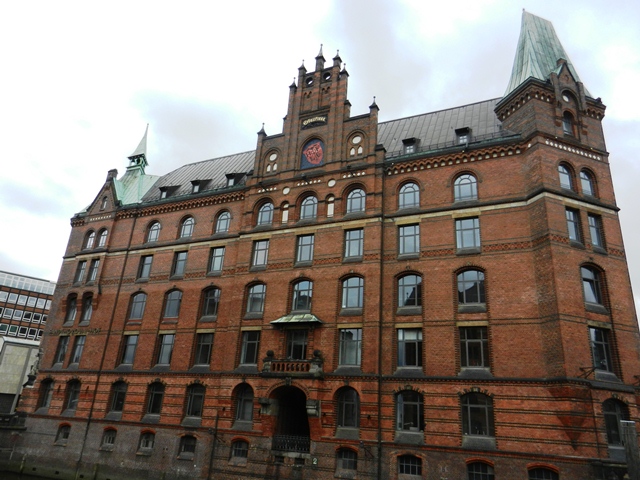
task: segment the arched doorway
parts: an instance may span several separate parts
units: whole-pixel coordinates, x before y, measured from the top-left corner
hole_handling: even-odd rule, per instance
[[[308,453],[310,446],[310,434],[309,423],[306,404],[306,396],[303,391],[298,388],[291,386],[283,386],[276,389],[272,394],[272,398],[278,407],[272,446],[272,450]]]

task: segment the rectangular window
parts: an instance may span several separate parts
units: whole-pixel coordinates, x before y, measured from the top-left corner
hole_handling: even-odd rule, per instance
[[[152,265],[153,257],[152,255],[141,256],[140,263],[138,273],[138,279],[149,279]],[[185,254],[185,262],[186,260],[186,252],[180,252]],[[184,270],[184,266],[182,266],[182,270]]]
[[[419,253],[420,248],[419,225],[408,225],[399,227],[399,255],[410,254],[414,254]]]
[[[268,258],[269,240],[261,240],[257,241],[254,241],[253,248],[252,262],[252,266],[266,266]]]
[[[72,354],[70,363],[76,364],[80,362],[85,344],[86,336],[77,336],[75,340]]]
[[[223,268],[225,251],[225,247],[215,247],[211,249],[209,268],[209,273],[216,273],[221,272]]]
[[[566,208],[566,215],[567,227],[570,240],[576,242],[582,243],[582,237],[581,233],[579,212],[577,210]]]
[[[121,364],[131,365],[134,361],[138,340],[138,335],[127,335],[123,337],[123,343],[121,360]]]
[[[309,235],[303,235],[297,237],[296,263],[309,262],[313,261],[314,241],[314,235],[313,234]]]
[[[27,300],[27,296],[25,295],[19,295],[17,303],[19,305],[26,305]]]
[[[595,247],[604,248],[604,239],[602,231],[602,222],[601,217],[593,214],[588,214],[588,221],[591,240],[592,246]]]
[[[464,327],[459,329],[460,337],[461,367],[465,368],[470,367],[474,367],[489,368],[488,340],[487,337],[487,327]]]
[[[240,363],[248,365],[256,365],[258,361],[259,344],[260,336],[260,331],[244,331],[242,339],[242,346]]]
[[[609,340],[609,331],[604,329],[590,327],[589,330],[593,361],[593,367],[597,370],[601,370],[613,372],[613,365],[611,356],[611,352]]]
[[[8,299],[8,303],[16,303],[18,298],[18,294],[14,293],[10,293]]]
[[[398,367],[422,367],[422,331],[419,329],[398,329]]]
[[[307,330],[289,330],[287,337],[287,358],[294,360],[306,360],[307,336]]]
[[[69,336],[60,336],[56,352],[54,359],[54,364],[63,363],[68,348],[69,340]]]
[[[87,261],[80,261],[77,266],[77,267],[74,279],[74,283],[79,283],[83,280],[86,268]]]
[[[184,274],[187,258],[187,251],[181,252],[176,252],[174,258],[173,266],[172,271],[172,276],[183,276]]]
[[[30,296],[28,297],[27,306],[30,307],[35,307],[37,299],[38,298]]]
[[[352,329],[341,329],[339,332],[339,365],[350,366],[357,366],[361,365],[361,355],[362,333],[362,329],[358,328],[354,328]]]
[[[457,249],[475,249],[480,248],[480,237],[479,220],[476,216],[472,218],[459,219],[455,221],[456,237],[456,243]]]
[[[201,333],[197,334],[196,343],[196,348],[194,361],[194,365],[209,365],[210,363],[213,343],[213,333]]]
[[[363,229],[345,230],[345,247],[344,254],[345,258],[361,258],[363,255]]]
[[[91,262],[87,281],[92,282],[96,281],[100,262],[100,259],[93,259]]]
[[[42,309],[44,309],[46,304],[45,299],[43,298],[39,298],[37,301],[37,308]]]
[[[175,336],[174,334],[162,334],[159,338],[159,350],[158,355],[157,364],[162,365],[169,365],[171,360],[172,352],[174,344]]]
[[[7,318],[11,319],[13,315],[14,309],[10,308],[5,308],[4,313],[4,318]]]

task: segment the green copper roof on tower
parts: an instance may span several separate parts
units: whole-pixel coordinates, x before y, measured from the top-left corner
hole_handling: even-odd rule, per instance
[[[580,82],[579,77],[560,41],[551,22],[523,10],[521,30],[510,80],[504,95],[505,97],[515,90],[528,79],[532,77],[545,82],[553,72],[559,73],[558,60],[562,59],[566,60],[567,67],[576,81]],[[588,92],[585,87],[585,95],[591,96]]]

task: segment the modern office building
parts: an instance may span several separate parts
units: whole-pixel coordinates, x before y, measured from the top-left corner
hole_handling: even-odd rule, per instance
[[[113,169],[89,207],[75,215],[43,344],[44,354],[35,386],[19,407],[30,414],[25,430],[18,434],[5,468],[58,478],[200,478],[515,479],[621,479],[627,468],[622,438],[626,420],[638,418],[639,333],[603,132],[604,103],[586,89],[549,22],[525,12],[511,77],[494,79],[507,86],[504,97],[380,123],[375,101],[366,112],[352,115],[347,94],[348,73],[338,55],[327,63],[321,50],[311,71],[302,66],[290,88],[282,133],[259,132],[256,149],[187,165],[161,176],[147,175],[146,136],[121,177]]]
[[[14,412],[24,384],[29,381],[28,375],[39,357],[39,344],[46,324],[56,284],[49,281],[0,271],[0,379],[0,415],[10,415]]]

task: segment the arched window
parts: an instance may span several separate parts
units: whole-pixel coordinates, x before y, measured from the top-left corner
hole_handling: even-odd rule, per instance
[[[417,477],[422,478],[422,459],[413,455],[407,455],[402,455],[398,457],[398,474]]]
[[[91,319],[93,308],[93,297],[91,293],[83,295],[82,304],[82,310],[80,322],[84,324],[88,324]]]
[[[196,448],[197,442],[196,438],[192,435],[185,435],[181,437],[180,441],[178,457],[182,459],[193,459],[195,455]]]
[[[406,390],[399,393],[396,398],[397,408],[397,414],[396,419],[397,421],[396,430],[401,431],[414,431],[416,432],[424,430],[424,423],[423,400],[422,395],[416,391]]]
[[[249,287],[247,298],[247,309],[246,307],[247,314],[261,314],[263,313],[266,294],[266,285],[262,284],[256,284]]]
[[[366,196],[364,190],[357,188],[348,193],[347,198],[346,214],[361,212],[365,211]]]
[[[238,386],[236,390],[236,409],[235,416],[236,420],[245,421],[252,421],[253,417],[253,403],[254,395],[253,390],[250,385],[243,383]]]
[[[86,234],[83,247],[85,249],[92,249],[94,245],[95,241],[95,237],[96,235],[94,231],[90,231]]]
[[[356,134],[350,138],[348,148],[349,156],[352,157],[363,154],[363,136],[360,134]]]
[[[568,166],[564,164],[559,164],[558,168],[558,172],[561,189],[562,188],[570,190],[574,190],[573,179],[572,172]]]
[[[271,225],[273,220],[274,207],[272,203],[266,203],[260,207],[257,220],[257,225]]]
[[[563,115],[563,132],[564,134],[573,136],[575,135],[574,126],[574,118],[572,114],[570,112],[566,111]]]
[[[216,222],[215,233],[227,233],[229,229],[230,225],[231,215],[227,212],[222,212],[218,217]]]
[[[463,432],[464,435],[482,436],[487,436],[491,437],[495,436],[494,427],[493,400],[489,396],[478,393],[470,393],[462,396],[461,401],[462,412]]]
[[[143,431],[140,436],[138,451],[144,453],[148,453],[153,449],[155,441],[155,433],[148,431]]]
[[[579,174],[582,193],[585,195],[596,196],[595,182],[594,177],[589,171],[582,169]]]
[[[292,311],[310,311],[311,309],[312,292],[313,288],[313,282],[306,280],[302,280],[297,282],[293,285],[293,290]]]
[[[342,309],[355,308],[363,309],[363,301],[364,279],[360,277],[352,277],[345,279],[342,283]]]
[[[117,430],[113,428],[106,428],[103,432],[101,443],[101,448],[106,449],[110,449],[114,446],[117,433]]]
[[[101,210],[107,209],[106,208],[108,204],[108,197],[106,196],[105,195],[102,199],[100,209]]]
[[[67,297],[67,305],[65,319],[64,324],[73,324],[75,320],[77,313],[77,294],[72,294]]]
[[[55,441],[56,444],[66,444],[69,438],[70,434],[71,426],[67,424],[64,424],[59,426],[56,436]]]
[[[200,384],[191,384],[187,389],[187,397],[186,416],[193,417],[202,417],[204,404],[205,392],[205,387]]]
[[[359,396],[356,390],[350,387],[344,387],[339,390],[337,397],[338,414],[337,423],[338,427],[355,428],[359,427],[360,408],[359,407]]]
[[[106,229],[101,229],[98,235],[98,243],[97,248],[102,248],[106,246],[106,243],[108,234],[108,230]]]
[[[126,382],[122,381],[118,381],[112,384],[111,393],[109,407],[109,412],[122,412],[124,406],[127,390],[127,386]]]
[[[336,469],[341,471],[357,472],[357,453],[351,449],[343,448],[339,448],[336,454]]]
[[[165,389],[164,385],[159,382],[154,382],[148,386],[148,392],[147,407],[146,414],[153,414],[157,415],[161,413],[163,400]]]
[[[142,319],[144,312],[146,304],[147,296],[145,293],[140,292],[135,294],[131,298],[131,303],[129,315],[129,320],[135,320]]]
[[[81,385],[80,381],[76,380],[70,380],[67,384],[64,407],[65,405],[65,410],[75,411],[77,407],[80,393]]]
[[[172,290],[166,294],[165,299],[165,306],[163,318],[174,318],[179,316],[181,302],[182,296],[182,292],[178,290]]]
[[[467,173],[458,176],[454,182],[454,201],[466,201],[477,200],[478,197],[477,192],[477,180],[475,176]]]
[[[231,453],[231,458],[240,459],[246,459],[248,455],[249,445],[246,441],[240,440],[232,442]]]
[[[300,219],[304,220],[315,219],[317,216],[317,198],[314,196],[308,196],[301,202]]]
[[[484,280],[484,272],[477,270],[467,270],[458,274],[457,277],[458,301],[459,305],[480,304],[485,304],[486,302]]]
[[[528,480],[559,480],[559,476],[558,473],[550,469],[546,468],[538,467],[540,468],[534,468],[529,470],[528,475]]]
[[[583,286],[584,299],[587,304],[603,305],[603,295],[601,274],[597,269],[587,266],[583,266],[581,269],[581,274]]]
[[[215,317],[217,316],[221,292],[220,288],[213,287],[205,290],[202,295],[202,317]]]
[[[182,221],[180,231],[179,238],[188,238],[192,236],[195,223],[193,217],[187,217]]]
[[[422,306],[422,297],[421,276],[411,274],[401,277],[398,281],[398,308],[407,307],[418,307]]]
[[[468,480],[494,480],[494,470],[492,466],[488,464],[481,462],[473,462],[468,464],[467,465],[467,470]]]
[[[399,209],[417,207],[419,207],[420,203],[419,192],[419,188],[416,183],[410,182],[412,183],[407,183],[402,186],[399,192]]]
[[[626,405],[621,401],[614,399],[608,399],[603,404],[603,412],[605,423],[607,439],[607,443],[610,445],[622,446],[623,444],[621,420],[629,420],[629,414]]]
[[[161,224],[158,222],[153,222],[150,226],[148,230],[147,237],[147,242],[149,243],[158,241],[161,228]]]
[[[54,392],[54,381],[50,378],[42,381],[40,385],[39,391],[38,402],[38,408],[47,408],[50,406],[52,397]]]

